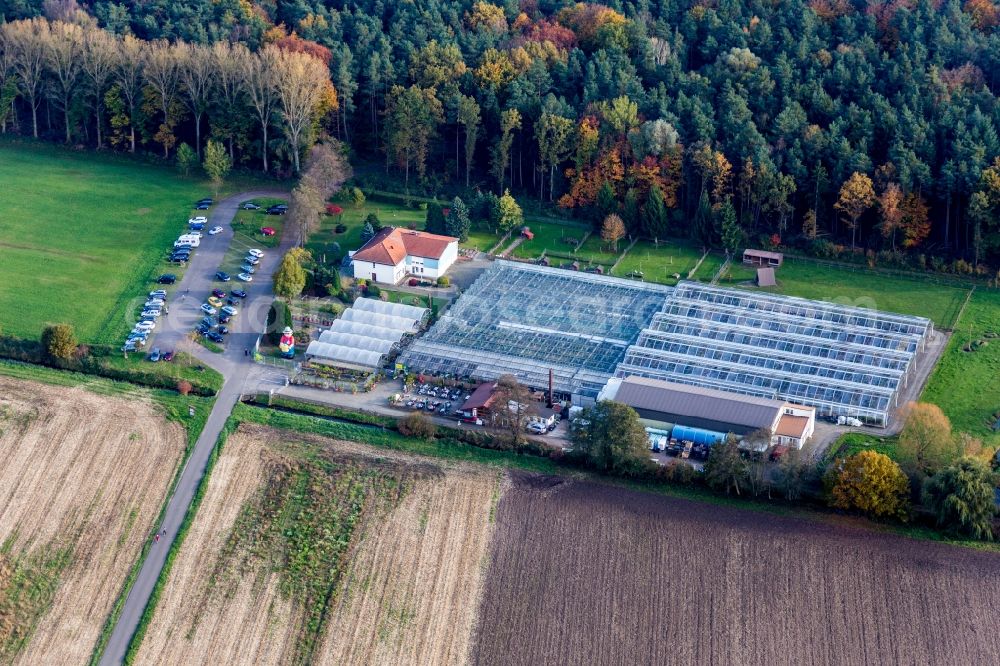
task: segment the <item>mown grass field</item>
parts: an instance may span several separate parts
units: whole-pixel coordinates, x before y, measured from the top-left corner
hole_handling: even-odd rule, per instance
[[[181,177],[170,167],[152,165],[122,157],[74,151],[46,145],[0,142],[0,179],[4,194],[4,211],[0,218],[0,324],[6,334],[37,339],[46,323],[66,322],[73,325],[81,342],[116,343],[131,325],[127,318],[131,303],[150,288],[150,278],[167,265],[161,262],[173,239],[184,230],[195,200],[212,194],[209,184],[198,179]],[[242,182],[225,186],[227,191],[246,185]]]
[[[776,272],[778,286],[766,290],[781,294],[930,318],[939,327],[950,327],[968,293],[968,288],[934,283],[928,280],[877,273],[861,269],[856,270],[846,266],[831,266],[796,260],[788,260]],[[754,270],[741,265],[733,267],[733,276],[729,282],[737,282],[744,278],[752,281],[756,276]]]
[[[256,247],[275,247],[279,245],[281,239],[285,217],[280,215],[267,215],[265,211],[267,207],[281,203],[288,203],[285,199],[262,197],[257,199],[247,200],[261,206],[261,210],[247,210],[239,209],[231,224],[237,238]],[[270,227],[276,231],[272,236],[266,236],[261,233],[261,228]]]
[[[320,228],[311,234],[305,246],[315,257],[320,258],[325,254],[328,262],[335,258],[345,256],[350,250],[356,250],[363,244],[361,237],[365,218],[370,214],[375,214],[383,226],[388,225],[405,228],[414,225],[416,229],[424,229],[426,217],[426,211],[415,208],[408,208],[400,202],[373,196],[368,199],[362,206],[358,207],[349,202],[338,202],[344,212],[337,216],[323,216]],[[337,234],[336,228],[339,223],[347,227],[346,231]]]
[[[1000,291],[978,289],[972,296],[922,395],[922,400],[937,404],[950,419],[954,430],[966,432],[982,439],[990,446],[1000,446],[1000,430],[993,427],[1000,416],[1000,384],[997,380],[1000,375],[1000,338],[988,338],[989,332],[1000,336]],[[975,341],[986,342],[973,351],[965,351],[966,346]]]
[[[544,250],[549,255],[569,256],[575,247],[566,240],[571,239],[581,240],[587,232],[585,228],[530,220],[525,222],[534,235],[533,239],[524,241],[513,251],[513,255],[520,258],[539,258]],[[515,239],[517,234],[512,232],[511,241]],[[556,260],[557,265],[560,260]]]
[[[623,277],[635,276],[645,281],[671,285],[676,284],[675,274],[679,274],[684,280],[702,256],[701,251],[693,247],[672,242],[661,242],[655,245],[652,241],[640,240],[631,248],[612,273],[612,275]]]

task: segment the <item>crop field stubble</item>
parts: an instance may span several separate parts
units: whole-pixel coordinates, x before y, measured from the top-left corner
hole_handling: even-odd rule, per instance
[[[135,662],[143,664],[202,663],[253,664],[310,663],[325,664],[394,664],[465,663],[468,659],[492,530],[491,512],[499,491],[497,471],[459,464],[435,464],[410,455],[244,423],[225,442],[192,527],[180,551]],[[299,578],[316,578],[329,585],[316,615],[314,600],[286,578],[299,566],[291,534],[302,530],[308,521],[303,514],[329,514],[321,523],[347,546],[331,554],[329,567],[317,578],[306,572]],[[318,487],[332,488],[323,501],[309,503],[307,512],[280,510],[278,524],[287,541],[276,550],[268,531],[249,527],[247,516],[257,516],[267,503],[290,507],[276,498],[318,494]],[[289,494],[279,491],[287,474],[311,468],[313,482],[329,472],[329,480]],[[357,520],[345,527],[351,514]]]
[[[475,664],[621,663],[722,664],[993,664],[1000,651],[1000,585],[1000,555],[920,541],[857,528],[834,521],[819,523],[649,495],[605,485],[518,473],[501,500],[473,660]]]
[[[55,387],[0,376],[0,544],[0,662],[20,664],[85,664],[130,569],[148,539],[185,446],[184,428],[160,417],[155,407],[142,401],[95,395],[81,388]]]

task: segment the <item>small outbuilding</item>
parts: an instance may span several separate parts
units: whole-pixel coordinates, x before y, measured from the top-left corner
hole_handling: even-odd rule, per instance
[[[775,268],[780,267],[783,261],[783,254],[778,252],[750,249],[745,249],[743,255],[743,263],[746,264],[761,267],[770,267]]]
[[[767,267],[761,267],[757,269],[757,286],[762,287],[771,287],[776,286],[775,268]]]

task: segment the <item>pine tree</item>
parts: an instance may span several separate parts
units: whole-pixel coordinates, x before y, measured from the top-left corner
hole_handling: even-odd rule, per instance
[[[643,229],[646,235],[654,239],[659,239],[665,237],[668,231],[668,214],[662,194],[659,189],[654,187],[650,191],[650,193],[646,203],[642,210],[642,223]]]
[[[468,207],[461,198],[456,196],[452,202],[450,210],[446,220],[446,231],[447,235],[459,238],[462,242],[467,239],[469,230],[471,226],[471,221]]]
[[[436,202],[432,202],[428,204],[425,225],[425,230],[429,233],[442,234],[446,233],[445,222],[442,206]]]

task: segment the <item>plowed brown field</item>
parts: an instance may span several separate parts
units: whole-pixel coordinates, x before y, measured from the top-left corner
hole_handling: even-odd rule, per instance
[[[646,494],[593,483],[519,475],[501,500],[473,661],[478,664],[791,664],[997,664],[1000,642],[1000,556],[838,525],[823,524]]]
[[[0,541],[3,545],[0,564],[0,596],[9,614],[0,625],[0,661],[28,664],[83,664],[88,660],[108,613],[143,545],[149,537],[186,442],[183,428],[162,418],[154,407],[141,401],[99,396],[78,388],[57,387],[0,377]]]
[[[367,513],[356,530],[310,662],[322,664],[435,664],[468,662],[492,528],[490,514],[499,483],[495,472],[445,464],[438,465],[391,451],[244,424],[228,439],[210,477],[205,496],[177,558],[135,663],[148,664],[282,664],[295,662],[302,638],[304,611],[299,601],[282,592],[281,561],[263,561],[253,554],[243,559],[238,578],[230,587],[212,577],[229,567],[222,558],[244,507],[259,493],[277,460],[284,466],[294,465],[291,445],[305,445],[338,463],[403,480],[406,489],[397,505]]]

